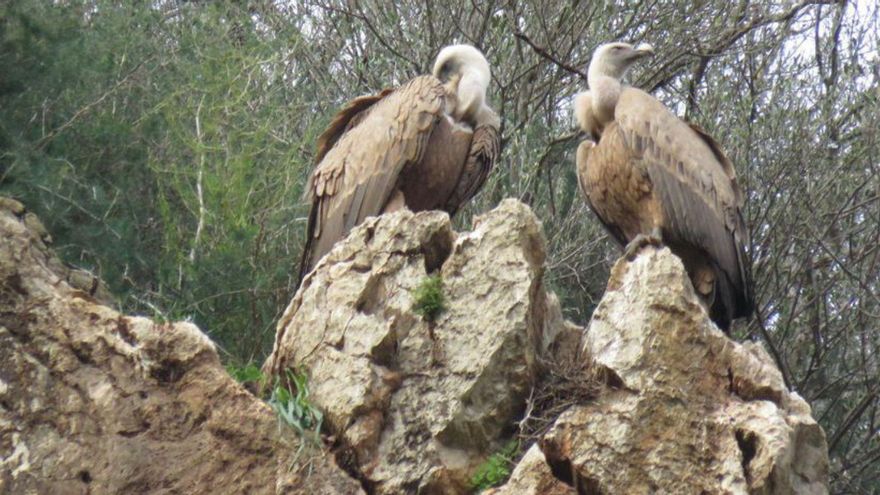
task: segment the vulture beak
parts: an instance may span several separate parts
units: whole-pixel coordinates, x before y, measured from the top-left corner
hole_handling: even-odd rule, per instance
[[[653,48],[650,44],[646,43],[642,43],[633,49],[630,57],[632,60],[636,60],[641,59],[647,57],[653,56],[655,52]]]

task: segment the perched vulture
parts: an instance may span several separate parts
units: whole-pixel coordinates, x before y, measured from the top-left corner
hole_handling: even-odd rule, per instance
[[[743,198],[732,165],[716,142],[702,130],[679,119],[655,98],[636,88],[622,85],[621,79],[633,63],[654,53],[649,44],[635,47],[625,43],[610,43],[598,47],[588,69],[589,91],[576,95],[575,114],[581,128],[596,140],[582,142],[577,151],[577,170],[579,183],[589,205],[614,239],[625,248],[629,258],[644,244],[665,244],[683,261],[695,289],[705,304],[713,321],[726,332],[734,318],[750,316],[754,306],[748,267],[743,248],[749,236],[741,213]]]
[[[300,265],[300,281],[329,250],[367,217],[406,208],[415,211],[439,209],[453,214],[476,194],[485,181],[499,152],[499,116],[486,105],[486,93],[490,80],[490,67],[482,53],[471,45],[453,45],[440,50],[431,75],[418,76],[395,90],[387,89],[378,94],[354,99],[341,110],[318,140],[315,167],[309,180],[307,193],[311,200],[306,242]]]

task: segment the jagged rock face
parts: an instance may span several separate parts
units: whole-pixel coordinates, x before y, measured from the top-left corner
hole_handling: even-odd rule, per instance
[[[300,450],[300,440],[278,425],[273,412],[224,373],[211,340],[189,323],[171,324],[122,315],[98,302],[101,284],[89,275],[75,278],[46,247],[48,233],[19,203],[0,198],[0,493],[468,493],[467,479],[487,456],[510,439],[525,409],[528,395],[549,360],[590,356],[604,371],[609,387],[592,402],[570,407],[517,465],[509,481],[491,494],[646,493],[827,494],[828,458],[824,434],[801,397],[786,390],[780,372],[758,344],[734,344],[710,323],[679,260],[666,249],[645,248],[635,260],[618,262],[587,332],[565,321],[555,295],[545,292],[542,282],[545,251],[539,223],[527,207],[510,200],[476,220],[473,232],[456,234],[444,213],[400,213],[367,220],[321,261],[292,301],[279,325],[275,348],[264,369],[278,374],[291,367],[308,373],[311,398],[321,408],[336,443],[336,456],[353,475],[349,477],[319,445]],[[428,323],[412,310],[415,290],[429,272],[442,274],[447,310]]]
[[[287,368],[299,368],[308,374],[311,394],[343,448],[351,452],[353,467],[374,493],[466,493],[469,474],[509,431],[522,411],[537,370],[536,356],[552,344],[556,326],[545,326],[559,310],[548,311],[548,299],[542,285],[545,250],[539,222],[525,206],[510,199],[475,221],[474,231],[456,235],[445,212],[404,212],[368,219],[343,242],[337,245],[306,279],[279,324],[275,348],[265,367],[276,374]],[[414,291],[429,272],[442,275],[446,310],[433,322],[426,322],[413,311]]]
[[[828,458],[824,432],[811,416],[809,406],[797,394],[787,391],[780,373],[766,352],[755,343],[736,344],[712,325],[695,295],[680,261],[667,249],[648,248],[633,261],[620,260],[612,271],[607,291],[595,313],[585,337],[584,350],[615,377],[616,389],[602,395],[595,403],[572,408],[562,415],[540,444],[554,472],[577,487],[580,493],[827,494]]]
[[[96,292],[71,287],[67,271],[45,246],[47,236],[34,216],[26,213],[18,202],[4,200],[0,202],[0,456],[0,493],[104,494],[139,493],[362,493],[361,486],[337,467],[318,447],[307,448],[297,457],[298,439],[279,428],[273,411],[232,380],[221,366],[213,343],[190,323],[158,323],[148,319],[123,315],[95,301]]]
[[[536,443],[525,454],[517,464],[509,479],[503,486],[482,492],[483,495],[576,495],[578,491],[570,484],[562,481],[554,475],[543,453]]]

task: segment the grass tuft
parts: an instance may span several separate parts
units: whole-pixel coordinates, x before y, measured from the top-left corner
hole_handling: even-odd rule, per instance
[[[230,376],[238,382],[243,384],[248,383],[261,383],[263,379],[263,375],[259,367],[258,367],[253,362],[243,366],[238,366],[230,364],[225,367]]]
[[[268,403],[276,413],[280,422],[294,429],[301,437],[320,444],[320,432],[323,421],[323,413],[309,401],[308,376],[303,372],[295,372],[287,369],[287,380],[278,380],[272,390]]]
[[[445,309],[445,298],[443,293],[442,280],[439,275],[432,275],[425,278],[416,289],[414,292],[414,300],[413,311],[421,316],[427,321],[434,321]]]

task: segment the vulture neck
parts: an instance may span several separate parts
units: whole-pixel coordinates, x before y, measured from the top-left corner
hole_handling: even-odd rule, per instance
[[[485,125],[493,127],[496,129],[500,129],[500,118],[491,108],[484,104],[479,109],[473,119],[474,123],[474,128]]]
[[[453,113],[453,117],[457,120],[462,121],[462,120],[474,125],[479,125],[479,119],[483,112],[487,108],[484,103],[485,99],[486,89],[488,85],[488,77],[476,70],[465,70],[459,80],[455,91],[456,99],[456,103]]]
[[[600,126],[604,127],[614,120],[616,107],[622,90],[622,85],[619,79],[599,73],[591,66],[588,76],[588,82],[592,99],[593,116]]]

